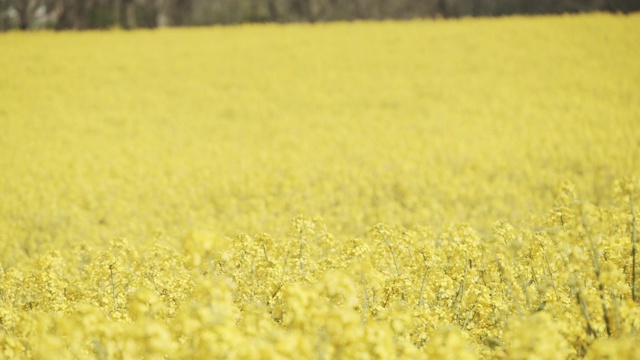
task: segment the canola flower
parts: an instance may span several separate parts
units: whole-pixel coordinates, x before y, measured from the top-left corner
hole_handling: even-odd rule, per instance
[[[591,15],[554,17],[252,26],[131,32],[11,33],[0,35],[0,169],[0,358],[184,359],[188,358],[455,359],[576,359],[635,358],[640,326],[640,269],[638,247],[640,128],[640,23],[638,16]]]

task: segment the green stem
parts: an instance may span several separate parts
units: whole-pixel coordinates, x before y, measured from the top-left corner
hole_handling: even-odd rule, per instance
[[[631,193],[629,196],[631,210],[632,220],[632,298],[634,302],[637,300],[636,289],[636,263],[637,243],[637,239],[636,222],[634,204],[633,200],[633,196]]]
[[[401,275],[395,254],[390,244],[387,240],[385,236],[383,235],[382,237],[384,241],[388,247],[392,255],[392,256],[397,273],[398,277],[399,276]]]

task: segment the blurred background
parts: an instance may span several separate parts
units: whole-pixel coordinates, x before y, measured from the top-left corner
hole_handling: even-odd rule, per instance
[[[174,26],[202,26],[218,24],[233,24],[253,22],[306,22],[365,19],[397,19],[478,16],[499,16],[517,14],[551,14],[601,11],[626,13],[640,10],[640,0],[0,0],[0,31],[15,29],[104,29],[117,27],[126,29]]]

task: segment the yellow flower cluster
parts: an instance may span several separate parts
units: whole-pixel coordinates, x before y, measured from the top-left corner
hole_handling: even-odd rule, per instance
[[[631,250],[633,226],[629,222],[629,209],[619,206],[602,208],[574,202],[565,210],[583,220],[559,223],[543,230],[517,230],[505,222],[496,222],[493,235],[483,238],[468,226],[450,227],[438,235],[424,228],[410,229],[377,224],[367,236],[337,244],[320,220],[299,216],[292,219],[290,235],[277,240],[266,234],[236,236],[227,248],[218,253],[185,238],[183,254],[157,245],[140,252],[123,239],[113,241],[108,250],[98,251],[81,244],[64,258],[56,251],[37,257],[28,273],[14,267],[1,275],[2,304],[1,312],[3,354],[8,357],[44,357],[53,351],[66,358],[93,356],[111,358],[223,358],[319,357],[328,358],[572,358],[631,352],[628,342],[636,341],[640,323],[640,306],[633,296],[634,288]],[[557,221],[552,211],[548,221]]]
[[[130,32],[10,33],[0,36],[0,126],[0,358],[121,359],[268,359],[272,358],[367,359],[575,359],[640,358],[634,347],[640,340],[640,258],[638,241],[640,184],[636,161],[640,156],[640,23],[638,15],[620,16],[599,14],[582,16],[301,25],[270,25]]]

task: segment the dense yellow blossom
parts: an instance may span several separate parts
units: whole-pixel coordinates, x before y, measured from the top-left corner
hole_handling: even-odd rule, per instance
[[[637,240],[640,190],[640,16],[593,15],[555,17],[246,26],[217,28],[65,33],[9,33],[0,35],[0,327],[0,358],[191,359],[350,358],[365,359],[498,359],[638,358],[634,345],[640,342],[640,269]]]

